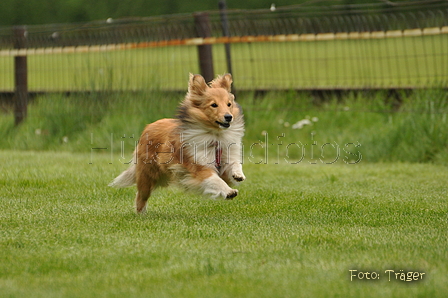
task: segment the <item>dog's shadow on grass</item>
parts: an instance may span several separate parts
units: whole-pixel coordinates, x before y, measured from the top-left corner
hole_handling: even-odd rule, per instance
[[[191,213],[185,212],[180,212],[177,210],[172,212],[156,210],[148,210],[142,214],[136,214],[134,213],[133,217],[139,219],[143,221],[152,221],[175,222],[185,223],[189,224],[198,223],[207,221],[220,222],[228,221],[233,219],[234,221],[235,217],[229,214],[221,214],[223,215],[215,214],[207,216],[205,213],[200,211],[196,212],[192,211]]]
[[[156,195],[152,200],[148,200],[146,211],[141,213],[137,213],[135,207],[127,208],[121,213],[120,217],[127,221],[148,222],[177,222],[189,225],[197,223],[221,223],[231,221],[238,221],[239,216],[245,216],[242,213],[244,206],[249,203],[243,199],[244,202],[238,202],[238,198],[235,200],[210,200],[209,198],[187,193],[178,188],[174,188],[158,189]]]
[[[180,210],[179,206],[170,210],[164,207],[154,207],[148,206],[147,210],[143,213],[138,213],[134,212],[123,215],[127,218],[143,222],[164,222],[168,223],[173,222],[177,222],[181,224],[191,225],[199,223],[219,223],[238,220],[238,216],[237,216],[231,212],[220,212],[217,210],[211,210],[212,207],[208,206],[196,206],[186,211],[184,210]]]

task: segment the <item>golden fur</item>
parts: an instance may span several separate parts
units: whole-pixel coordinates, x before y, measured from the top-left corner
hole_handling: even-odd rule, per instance
[[[188,189],[197,191],[215,198],[220,197],[231,199],[237,195],[238,191],[229,186],[245,179],[242,168],[241,140],[244,134],[244,123],[242,111],[231,92],[232,77],[229,73],[218,77],[208,84],[201,75],[190,75],[188,90],[184,100],[180,105],[177,119],[162,119],[148,125],[143,131],[136,149],[133,163],[129,168],[114,179],[110,186],[125,187],[136,183],[138,191],[136,197],[136,210],[139,214],[145,210],[147,200],[155,188],[159,186],[165,186],[175,182]]]

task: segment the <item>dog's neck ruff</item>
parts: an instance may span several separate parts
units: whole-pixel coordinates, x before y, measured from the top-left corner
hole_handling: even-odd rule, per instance
[[[181,123],[179,131],[180,137],[180,142],[187,155],[191,157],[194,162],[205,166],[212,167],[219,172],[224,165],[228,161],[230,154],[230,149],[236,152],[240,152],[241,140],[244,134],[244,122],[242,113],[234,118],[229,128],[223,129],[211,129],[200,122],[199,121],[195,122],[183,115],[179,119]]]

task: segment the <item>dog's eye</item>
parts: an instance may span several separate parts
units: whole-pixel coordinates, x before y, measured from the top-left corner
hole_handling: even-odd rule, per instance
[[[214,103],[210,105],[212,106],[211,107],[215,108],[219,106],[215,103]]]
[[[231,105],[231,103],[228,103],[227,106],[230,107]]]

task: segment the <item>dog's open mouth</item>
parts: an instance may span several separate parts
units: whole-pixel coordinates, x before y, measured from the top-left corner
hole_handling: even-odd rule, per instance
[[[218,121],[216,121],[217,125],[218,123],[220,127],[225,128],[229,128],[230,127],[230,123],[222,123]]]

